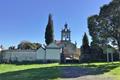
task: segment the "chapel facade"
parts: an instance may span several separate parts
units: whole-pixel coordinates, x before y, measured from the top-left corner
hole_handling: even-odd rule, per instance
[[[80,53],[80,49],[77,48],[77,43],[75,42],[76,43],[71,42],[71,31],[69,27],[68,29],[68,24],[65,24],[64,27],[65,28],[61,30],[61,43],[60,47],[62,48],[62,54],[64,57],[65,62],[67,60],[79,60]]]

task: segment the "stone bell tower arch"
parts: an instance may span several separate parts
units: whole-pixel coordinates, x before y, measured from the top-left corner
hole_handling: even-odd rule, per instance
[[[61,34],[61,41],[67,41],[71,42],[71,32],[69,28],[68,30],[68,24],[65,24],[64,27],[64,29],[62,29]]]

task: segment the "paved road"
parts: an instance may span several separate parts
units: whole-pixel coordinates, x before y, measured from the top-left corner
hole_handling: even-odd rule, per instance
[[[93,68],[94,69],[90,68],[86,68],[74,67],[65,67],[61,68],[61,69],[63,73],[61,76],[62,78],[62,80],[113,80],[112,77],[108,77],[104,76],[103,75],[99,73],[100,74],[96,73],[99,72],[97,70]]]

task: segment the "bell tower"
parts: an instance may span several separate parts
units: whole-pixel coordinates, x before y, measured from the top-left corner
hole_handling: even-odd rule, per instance
[[[67,41],[71,42],[71,32],[69,28],[68,30],[68,24],[65,24],[64,27],[64,29],[62,29],[61,34],[61,41]]]

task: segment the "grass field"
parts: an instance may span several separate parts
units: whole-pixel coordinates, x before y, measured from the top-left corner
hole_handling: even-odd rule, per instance
[[[98,63],[82,64],[67,64],[61,65],[57,63],[49,64],[31,64],[23,65],[7,64],[0,64],[0,80],[57,80],[61,79],[61,75],[62,73],[60,69],[65,66],[73,66],[77,67],[92,68],[96,69],[96,71],[92,73],[91,74],[91,75],[95,75],[102,74],[106,76],[110,76],[115,77],[115,80],[120,80],[120,64],[119,62],[115,62],[113,63]]]

